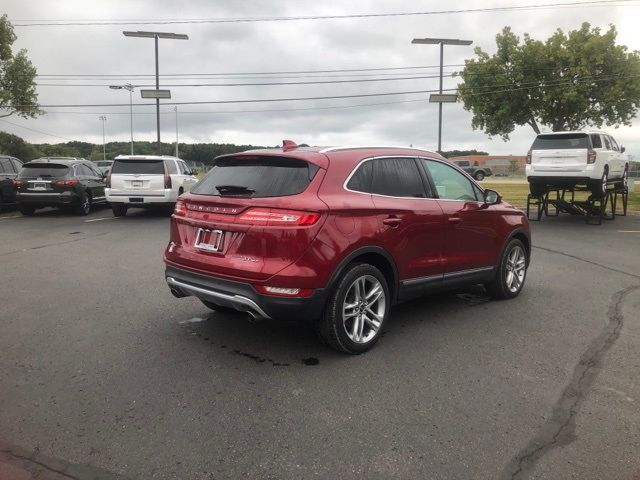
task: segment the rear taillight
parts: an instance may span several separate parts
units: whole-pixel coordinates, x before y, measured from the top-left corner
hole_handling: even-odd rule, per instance
[[[311,212],[261,208],[251,208],[239,216],[235,223],[255,225],[278,226],[309,226],[315,224],[320,218],[320,213]]]
[[[533,151],[529,150],[526,156],[526,164],[531,164],[532,158],[532,152]]]
[[[596,151],[590,149],[588,150],[587,159],[587,163],[589,164],[591,164],[595,163],[596,159]]]
[[[16,179],[12,180],[13,186],[17,188],[18,187],[25,185],[25,181],[21,180],[14,180]]]
[[[183,200],[179,199],[178,199],[175,205],[174,211],[174,215],[183,217],[187,215],[187,209],[185,204]]]
[[[167,165],[163,161],[164,173],[164,188],[167,189],[171,189],[172,187],[172,183],[171,178],[167,169]]]
[[[109,170],[106,177],[105,186],[107,188],[111,188],[111,169],[109,169]]]
[[[272,286],[254,285],[255,289],[260,293],[269,295],[287,297],[306,297],[310,296],[313,291],[312,289],[291,288],[287,287],[276,287]]]
[[[54,182],[55,185],[59,187],[63,187],[74,186],[78,184],[79,183],[77,179],[71,179],[67,180],[58,180]]]

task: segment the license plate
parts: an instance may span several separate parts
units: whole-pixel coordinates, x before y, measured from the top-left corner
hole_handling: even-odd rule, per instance
[[[141,180],[133,180],[132,183],[132,188],[142,188],[143,186],[143,181]]]
[[[195,242],[194,244],[195,248],[213,252],[218,252],[222,251],[224,234],[221,230],[212,230],[201,228],[199,228],[197,232]]]
[[[130,203],[144,203],[144,198],[138,197],[130,197],[129,200]]]
[[[33,189],[36,190],[46,190],[46,184],[44,183],[34,183],[33,185]]]

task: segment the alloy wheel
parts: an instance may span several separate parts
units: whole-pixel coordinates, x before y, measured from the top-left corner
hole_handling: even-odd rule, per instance
[[[515,293],[523,286],[526,269],[526,259],[524,251],[518,244],[509,252],[505,269],[505,283],[510,292]]]
[[[342,319],[345,330],[349,339],[358,344],[366,344],[377,336],[385,314],[386,302],[385,291],[378,279],[371,275],[365,275],[355,279],[349,287],[343,303],[342,314]]]

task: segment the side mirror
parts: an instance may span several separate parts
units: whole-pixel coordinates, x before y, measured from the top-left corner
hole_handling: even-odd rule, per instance
[[[624,153],[626,149],[625,148],[624,146],[620,146],[620,152],[623,153]]]
[[[497,192],[493,190],[487,189],[484,193],[484,201],[485,205],[494,205],[499,203],[503,200],[502,199],[501,195]]]

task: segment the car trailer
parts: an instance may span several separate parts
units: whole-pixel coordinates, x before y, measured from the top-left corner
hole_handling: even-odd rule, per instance
[[[527,218],[531,221],[541,221],[542,215],[549,216],[558,216],[561,212],[579,216],[584,216],[587,224],[594,225],[601,225],[603,220],[614,220],[616,215],[627,216],[628,190],[627,185],[620,185],[620,179],[609,182],[602,196],[593,196],[589,188],[585,186],[550,186],[546,187],[542,195],[529,194],[527,200]],[[575,200],[575,192],[590,192],[587,200]],[[552,213],[548,212],[550,205],[553,209]],[[531,215],[532,210],[536,215]]]

